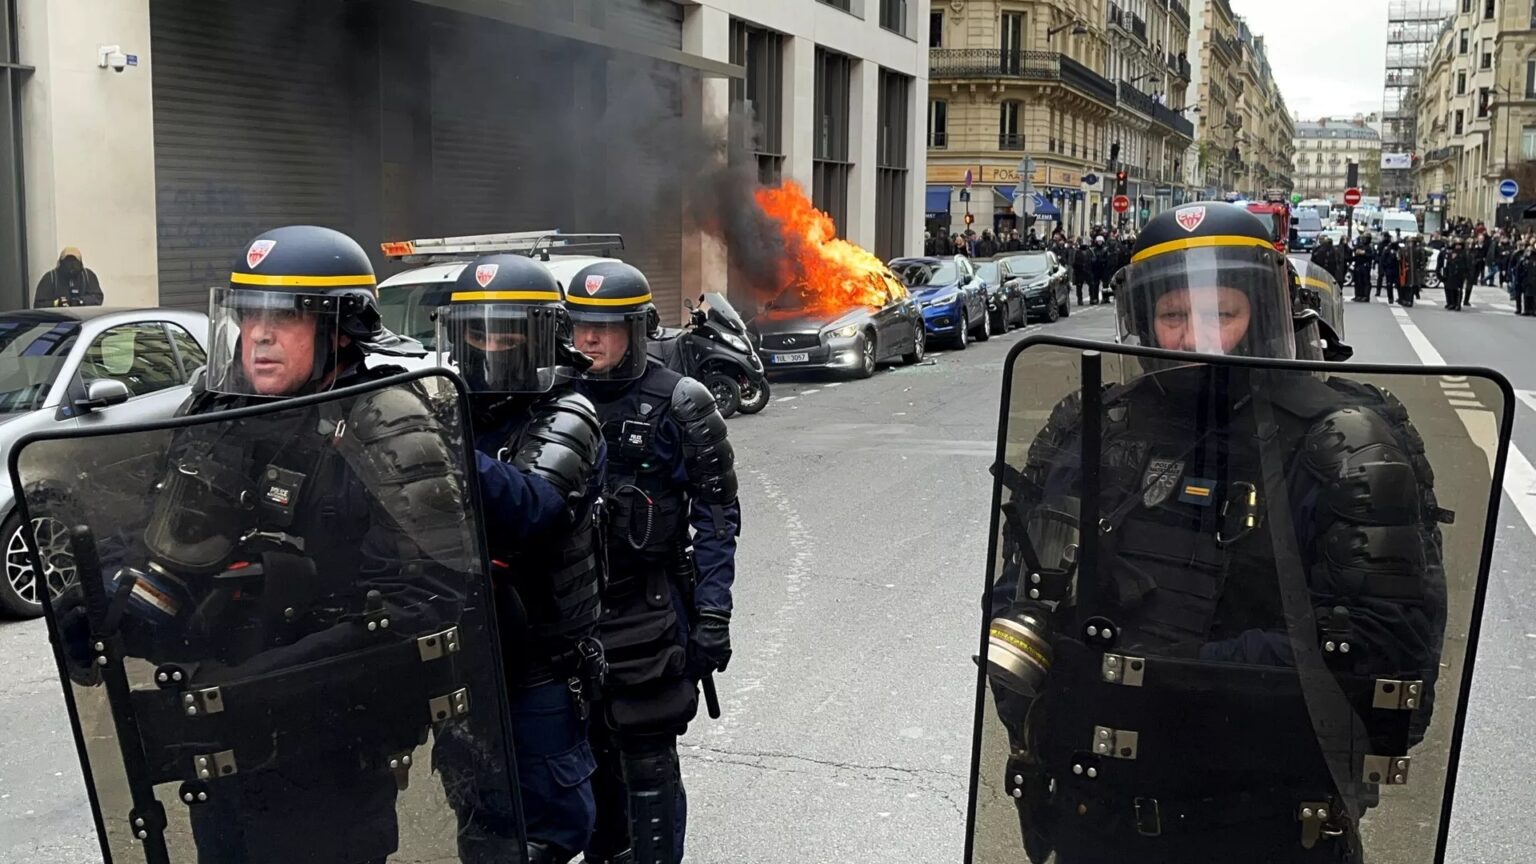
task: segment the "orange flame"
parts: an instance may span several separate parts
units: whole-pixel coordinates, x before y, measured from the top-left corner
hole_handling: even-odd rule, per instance
[[[885,265],[872,253],[836,235],[836,225],[829,215],[815,208],[800,186],[792,181],[777,187],[758,189],[755,194],[758,205],[779,226],[789,254],[780,269],[780,286],[800,286],[807,310],[836,314],[856,306],[882,306],[889,301],[888,287],[881,275],[887,272]]]

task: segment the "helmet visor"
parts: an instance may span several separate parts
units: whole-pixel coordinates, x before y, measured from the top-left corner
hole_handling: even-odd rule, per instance
[[[570,374],[585,380],[625,381],[637,379],[643,375],[647,366],[648,332],[647,311],[607,312],[571,309],[574,347],[592,360],[592,366],[582,374],[570,369]]]
[[[556,376],[556,349],[564,314],[560,307],[497,303],[458,303],[437,308],[436,357],[439,365],[456,367],[474,393],[543,393],[553,388]]]
[[[227,394],[275,397],[295,396],[329,389],[335,376],[340,336],[340,298],[335,295],[245,288],[217,287],[210,289],[209,318],[209,347],[205,386],[210,391]]]
[[[1294,358],[1289,277],[1282,259],[1269,245],[1199,246],[1160,254],[1129,264],[1124,273],[1125,288],[1116,292],[1118,334],[1123,343],[1205,355]]]

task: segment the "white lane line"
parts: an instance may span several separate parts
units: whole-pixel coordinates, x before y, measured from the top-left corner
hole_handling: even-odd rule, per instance
[[[1536,468],[1512,441],[1509,445],[1502,490],[1513,502],[1529,530],[1536,535]],[[1399,326],[1424,365],[1446,365],[1444,359],[1413,321],[1405,308],[1393,306],[1391,310]],[[1458,409],[1457,413],[1475,442],[1489,438],[1487,429],[1482,428],[1493,412]],[[1531,404],[1527,397],[1519,397]]]
[[[1518,399],[1527,405],[1532,411],[1536,411],[1536,391],[1528,390],[1516,390],[1515,394]]]
[[[828,388],[832,388],[842,386],[843,382],[831,382],[825,385]]]
[[[798,397],[792,396],[787,396],[783,397],[778,397],[773,401],[780,402],[784,402],[793,401]]]
[[[820,388],[814,388],[801,391],[800,396],[808,396],[820,392]]]

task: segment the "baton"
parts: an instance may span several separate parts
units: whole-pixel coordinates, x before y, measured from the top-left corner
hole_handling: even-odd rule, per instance
[[[711,719],[719,719],[721,715],[721,709],[712,673],[704,675],[701,680],[702,687],[708,714]]]

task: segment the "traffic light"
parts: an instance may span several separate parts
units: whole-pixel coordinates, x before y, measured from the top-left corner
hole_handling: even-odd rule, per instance
[[[1128,188],[1128,176],[1126,171],[1122,170],[1118,170],[1115,175],[1115,190],[1114,194],[1118,196],[1127,194]]]
[[[964,223],[968,226],[974,224],[974,215],[968,212],[964,214]]]

